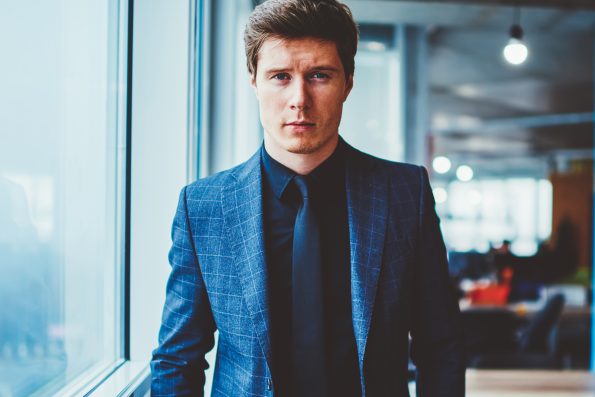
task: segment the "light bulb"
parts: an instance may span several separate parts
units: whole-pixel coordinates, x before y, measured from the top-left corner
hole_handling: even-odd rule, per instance
[[[432,165],[435,171],[440,174],[443,174],[449,171],[451,167],[451,162],[447,157],[443,156],[439,156],[433,159]]]
[[[504,48],[503,50],[503,54],[506,60],[511,64],[515,65],[519,65],[523,63],[527,59],[528,55],[528,50],[525,44],[520,40],[512,37]]]
[[[459,180],[463,182],[467,182],[471,180],[473,177],[474,173],[471,167],[467,165],[462,165],[458,167],[456,171],[456,175]]]

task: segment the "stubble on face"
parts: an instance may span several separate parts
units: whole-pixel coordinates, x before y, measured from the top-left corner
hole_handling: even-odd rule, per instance
[[[320,151],[323,148],[327,146],[336,146],[336,142],[338,141],[338,134],[326,135],[319,135],[316,140],[308,137],[299,137],[294,141],[290,141],[288,145],[284,148],[289,152],[295,154],[306,155],[313,154]],[[265,131],[265,132],[271,139],[275,140],[274,136]],[[281,142],[276,142],[279,144]]]
[[[331,154],[338,141],[338,128],[342,113],[342,106],[351,88],[352,81],[351,76],[346,79],[336,47],[334,43],[313,38],[285,39],[273,37],[266,40],[260,50],[256,77],[251,80],[259,101],[261,119],[265,132],[265,147],[270,154],[285,165],[284,159],[293,155],[302,158],[298,161],[315,161],[323,160]],[[292,126],[292,123],[307,122],[307,126]]]

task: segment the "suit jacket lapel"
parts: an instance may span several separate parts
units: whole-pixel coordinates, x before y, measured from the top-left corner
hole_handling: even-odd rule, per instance
[[[242,292],[249,312],[252,318],[259,342],[270,368],[272,368],[271,358],[270,323],[267,271],[265,260],[262,195],[262,174],[260,164],[260,150],[248,162],[238,168],[232,175],[235,180],[227,184],[223,189],[222,203],[223,207],[223,217],[234,259],[234,265],[242,287]]]
[[[350,244],[351,272],[352,318],[361,374],[363,382],[363,362],[380,272],[388,212],[387,178],[383,173],[372,172],[373,164],[365,156],[342,141],[346,148],[346,183]],[[222,202],[224,223],[234,258],[234,265],[242,287],[242,292],[249,312],[253,321],[257,337],[270,368],[273,368],[271,353],[270,326],[270,317],[267,270],[265,259],[262,193],[262,176],[259,151],[245,164],[237,168],[232,175],[233,180],[223,188]]]
[[[363,382],[363,362],[381,267],[388,212],[387,179],[384,174],[372,171],[373,163],[367,159],[364,155],[347,145],[347,151],[346,184],[350,242],[351,270],[352,318],[357,347],[360,366],[360,372]]]

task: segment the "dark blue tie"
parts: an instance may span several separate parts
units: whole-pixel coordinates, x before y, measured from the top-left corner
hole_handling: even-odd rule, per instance
[[[313,211],[307,177],[296,175],[293,180],[302,197],[302,204],[297,215],[294,228],[292,270],[292,294],[293,376],[294,382],[293,395],[297,397],[308,396],[326,396],[326,387],[324,329],[320,233],[317,219]]]

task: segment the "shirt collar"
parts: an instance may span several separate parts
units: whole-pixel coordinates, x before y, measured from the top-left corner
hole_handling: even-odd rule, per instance
[[[342,181],[341,176],[342,178],[344,170],[343,163],[343,147],[342,142],[340,139],[337,146],[331,155],[308,175],[311,179],[314,185],[326,189]]]
[[[280,200],[296,173],[274,159],[267,152],[263,144],[261,147],[261,157],[263,166],[263,170],[276,197]],[[338,144],[332,155],[311,172],[307,177],[311,178],[315,185],[323,186],[328,183],[331,184],[340,179],[336,177],[342,176],[343,168],[343,145],[340,139]]]
[[[274,159],[268,154],[263,144],[261,147],[261,156],[264,173],[270,185],[272,190],[277,198],[280,199],[289,184],[296,173]]]

